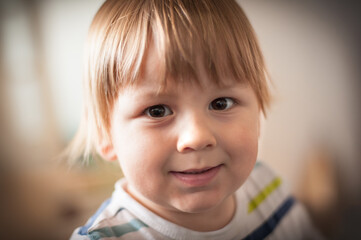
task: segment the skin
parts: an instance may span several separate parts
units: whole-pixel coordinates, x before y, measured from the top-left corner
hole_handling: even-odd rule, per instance
[[[127,182],[125,190],[144,206],[164,218],[184,227],[198,231],[212,231],[224,227],[233,217],[235,210],[234,192],[244,183],[253,168],[257,157],[259,130],[259,121],[260,111],[255,93],[250,86],[230,80],[226,82],[223,87],[218,87],[209,80],[204,69],[200,66],[198,75],[201,85],[186,83],[182,85],[176,85],[174,80],[164,91],[160,92],[157,82],[158,63],[156,54],[150,52],[146,60],[142,82],[135,86],[130,86],[121,90],[112,111],[111,130],[111,143],[103,144],[101,154],[109,159],[118,159]],[[176,177],[173,173],[196,169],[212,168],[217,167],[217,172],[210,180],[200,186],[195,186],[188,184]],[[162,113],[154,117],[151,113]]]

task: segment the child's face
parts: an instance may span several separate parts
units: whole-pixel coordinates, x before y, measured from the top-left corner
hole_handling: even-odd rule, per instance
[[[128,87],[121,91],[114,106],[111,125],[111,134],[113,147],[127,181],[127,190],[130,194],[147,207],[161,215],[181,213],[199,213],[215,209],[231,199],[232,195],[244,182],[251,172],[257,157],[259,130],[259,109],[255,93],[248,85],[232,82],[226,87],[220,88],[211,83],[204,72],[200,71],[199,78],[206,88],[188,84],[179,86],[169,85],[166,90],[157,95],[158,85],[154,81],[157,77],[157,59],[153,56],[149,56],[146,65],[144,80],[141,84],[133,87]]]

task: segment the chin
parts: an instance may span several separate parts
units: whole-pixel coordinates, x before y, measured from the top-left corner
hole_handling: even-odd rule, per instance
[[[191,200],[183,201],[175,206],[179,211],[186,213],[202,213],[213,210],[215,208],[220,205],[221,205],[222,199],[211,198],[206,198],[194,200]]]
[[[212,209],[213,208],[215,207],[213,206],[207,206],[203,205],[201,206],[185,206],[187,207],[182,206],[179,210],[185,213],[195,214],[196,213],[203,213],[208,211]]]

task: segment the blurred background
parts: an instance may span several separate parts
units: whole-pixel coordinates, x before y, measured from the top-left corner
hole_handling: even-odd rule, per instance
[[[90,21],[104,0],[0,0],[0,212],[0,239],[68,239],[75,227],[84,224],[103,200],[110,196],[114,183],[121,175],[119,167],[115,164],[93,161],[87,166],[78,165],[70,168],[65,162],[59,162],[56,158],[73,136],[79,124],[82,100],[81,80],[82,76],[83,48]],[[361,126],[360,90],[361,86],[361,24],[360,8],[357,3],[349,1],[265,1],[239,0],[257,33],[272,80],[274,103],[267,117],[263,122],[259,158],[275,169],[288,183],[290,189],[307,207],[315,223],[328,239],[354,239],[361,224]]]

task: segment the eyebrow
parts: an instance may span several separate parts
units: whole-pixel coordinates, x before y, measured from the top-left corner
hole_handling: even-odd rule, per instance
[[[164,88],[154,89],[150,89],[142,90],[145,92],[136,94],[136,95],[141,96],[144,98],[155,98],[153,97],[168,98],[173,97],[182,93],[182,91],[186,91],[187,89],[188,88],[193,86],[186,86],[184,87],[176,87]],[[212,84],[209,86],[201,87],[201,89],[207,89],[211,91],[217,90],[217,91],[221,92],[231,90],[237,86],[240,85],[244,87],[245,88],[247,88],[248,84],[241,83],[237,82],[234,82],[234,83],[222,86],[218,86],[216,85],[212,86]]]
[[[134,95],[132,96],[135,98],[150,99],[150,100],[154,98],[171,98],[175,96],[180,92],[178,91],[166,91],[150,89],[151,90],[145,90],[138,92],[136,91]]]

